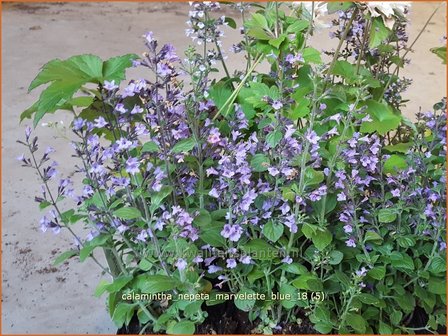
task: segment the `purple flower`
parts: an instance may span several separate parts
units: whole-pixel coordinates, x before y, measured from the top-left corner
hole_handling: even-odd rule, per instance
[[[157,63],[157,67],[156,65],[157,70],[157,74],[164,77],[164,76],[168,76],[171,75],[172,71],[173,71],[167,63]]]
[[[124,106],[122,103],[118,103],[115,107],[115,110],[123,114],[127,112],[128,111]]]
[[[246,255],[244,256],[243,256],[239,259],[242,264],[249,264],[251,263],[252,259],[250,256]]]
[[[277,168],[273,167],[269,167],[268,170],[269,174],[274,177],[278,175],[279,174],[279,170]]]
[[[148,32],[142,36],[145,38],[145,39],[147,43],[150,43],[154,41],[153,32],[149,31],[151,32]]]
[[[130,141],[124,138],[121,138],[116,142],[118,146],[117,148],[119,151],[126,150],[132,147],[133,143]]]
[[[283,106],[283,105],[280,101],[276,100],[274,102],[273,100],[272,107],[276,110],[280,110]]]
[[[211,274],[216,273],[222,270],[222,267],[221,267],[214,265],[210,265],[208,268],[208,273]]]
[[[353,231],[353,227],[351,225],[347,224],[343,227],[345,233],[352,233]]]
[[[283,263],[290,264],[294,261],[293,260],[290,256],[287,256],[281,260]]]
[[[391,192],[394,197],[400,197],[401,194],[399,189],[398,188],[391,191]]]
[[[175,264],[175,265],[180,271],[183,270],[187,267],[187,263],[184,259],[180,258],[179,258]]]
[[[356,247],[356,243],[354,239],[352,238],[348,239],[346,242],[346,246],[351,247]]]
[[[367,269],[364,267],[362,267],[361,270],[355,272],[358,277],[364,277],[367,273]]]
[[[203,256],[197,256],[193,259],[193,263],[199,264],[200,263],[204,261],[205,260],[201,257]]]
[[[220,136],[221,135],[218,129],[219,128],[214,127],[212,128],[211,129],[209,135],[207,139],[207,141],[211,144],[216,144],[220,142],[221,141]]]
[[[104,118],[104,117],[101,116],[99,117],[98,118],[93,121],[95,121],[94,126],[94,127],[98,128],[102,128],[106,126],[108,124]]]
[[[338,194],[337,195],[337,201],[345,201],[347,199],[345,194],[342,192]]]
[[[130,113],[133,114],[139,114],[143,112],[144,110],[143,108],[137,105],[135,105],[131,111]]]
[[[140,164],[139,160],[135,158],[129,158],[126,162],[126,172],[132,175],[134,175],[140,172],[139,168]]]
[[[219,194],[216,188],[212,188],[209,193],[209,196],[216,198],[219,198]]]
[[[250,189],[250,190],[246,192],[243,196],[240,204],[240,208],[244,211],[248,211],[250,207],[251,204],[253,203],[257,196],[257,194],[254,189]]]
[[[114,90],[118,88],[118,85],[115,84],[115,80],[111,80],[113,81],[108,82],[110,81],[104,81],[104,85],[103,86],[106,90],[110,91]]]
[[[322,111],[326,109],[327,107],[328,106],[324,103],[321,103],[319,107],[320,110]]]
[[[230,258],[226,260],[226,267],[230,269],[232,269],[236,267],[237,265],[237,263],[235,259],[231,258]]]
[[[239,240],[241,236],[243,231],[241,226],[237,225],[232,225],[226,224],[221,232],[221,234],[224,238],[228,238],[230,241],[234,241],[235,242]]]

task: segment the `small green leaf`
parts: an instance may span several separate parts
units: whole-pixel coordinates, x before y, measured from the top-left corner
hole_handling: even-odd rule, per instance
[[[78,255],[78,251],[74,250],[70,250],[61,254],[54,260],[53,265],[56,266],[60,265],[61,264],[72,257],[76,255]]]
[[[387,324],[381,321],[379,323],[379,333],[382,334],[389,334],[387,335],[393,334],[393,329]]]
[[[177,323],[167,329],[167,334],[182,335],[190,335],[194,334],[195,330],[195,324],[192,322],[188,320],[184,320],[184,321],[177,322]]]
[[[178,142],[171,150],[172,153],[187,153],[193,149],[197,144],[197,142],[192,138],[187,138],[189,139],[184,139]]]
[[[287,33],[298,33],[303,31],[308,28],[309,24],[310,23],[306,20],[296,20],[295,22],[288,26],[287,31]]]
[[[238,293],[236,298],[235,298],[234,302],[237,308],[243,311],[248,312],[253,308],[256,302],[255,298],[254,298],[256,293],[252,290],[248,288],[242,288]],[[246,297],[249,299],[243,299],[238,297]],[[252,300],[248,298],[253,297]]]
[[[113,215],[121,219],[129,220],[139,218],[142,216],[140,212],[137,208],[131,207],[124,207],[119,209],[118,209],[113,212]]]
[[[262,154],[255,154],[252,158],[250,164],[253,169],[254,172],[262,172],[267,171],[268,168],[270,164],[270,160],[269,159],[266,155]]]
[[[284,229],[284,225],[273,220],[269,220],[263,227],[263,232],[264,236],[270,240],[270,241],[275,242],[282,236]]]
[[[155,142],[151,141],[147,142],[142,146],[142,152],[157,152],[159,151],[159,147]]]
[[[441,47],[431,48],[430,51],[439,57],[443,62],[441,63],[446,64],[446,45],[445,47]]]
[[[283,136],[282,132],[278,130],[275,130],[271,132],[266,136],[266,141],[269,145],[271,148],[275,148],[280,142],[282,140]]]
[[[369,48],[372,49],[377,47],[383,42],[387,39],[390,33],[390,31],[384,24],[382,16],[373,18],[371,27],[370,31]]]
[[[332,235],[330,231],[326,229],[323,231],[319,229],[320,230],[316,230],[316,232],[311,238],[315,247],[320,251],[324,250],[331,242],[332,240]]]
[[[276,249],[266,241],[262,239],[253,239],[241,247],[243,250],[254,259],[261,260],[272,260],[278,254]]]
[[[136,277],[135,283],[135,287],[139,289],[143,293],[155,294],[156,293],[168,291],[174,289],[178,284],[177,280],[171,277],[163,275],[149,275],[143,274]]]
[[[393,154],[388,158],[384,164],[383,171],[386,174],[396,174],[403,170],[407,168],[407,166],[408,166],[404,157],[400,155]]]
[[[373,278],[373,279],[380,280],[384,278],[386,272],[384,266],[376,266],[368,271],[367,275]]]
[[[362,316],[358,314],[352,313],[348,313],[346,317],[346,324],[353,328],[356,332],[361,333],[365,333],[367,327],[366,322]]]
[[[385,209],[380,209],[378,215],[378,219],[380,223],[390,223],[396,220],[397,216],[396,212],[394,209],[388,208],[383,208]]]
[[[304,49],[302,55],[306,63],[310,63],[321,64],[322,62],[321,56],[319,51],[313,48],[309,47],[308,47]]]
[[[344,256],[342,252],[335,250],[334,250],[330,253],[330,257],[329,264],[332,265],[336,265],[340,264],[343,259]]]

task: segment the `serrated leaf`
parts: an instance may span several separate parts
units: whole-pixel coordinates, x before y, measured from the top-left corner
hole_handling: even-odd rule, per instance
[[[386,174],[396,174],[408,167],[406,160],[403,156],[395,154],[393,154],[386,160],[384,164],[383,171]]]
[[[395,210],[390,208],[386,208],[384,209],[380,209],[378,215],[378,219],[380,223],[390,223],[396,220],[397,216],[397,214]]]
[[[178,285],[178,281],[171,277],[163,275],[149,275],[143,274],[136,277],[135,283],[135,287],[139,289],[143,293],[153,294],[168,291],[174,289]]]
[[[322,62],[321,56],[319,51],[313,48],[309,47],[308,47],[303,50],[302,55],[306,63],[310,63],[321,64]]]
[[[155,142],[151,141],[147,142],[142,146],[142,152],[157,152],[159,151],[159,147]]]
[[[137,54],[127,54],[122,56],[114,57],[109,59],[103,63],[102,72],[102,81],[106,80],[109,81],[115,80],[113,81],[119,82],[125,79],[125,70],[132,66],[132,61],[139,58]]]

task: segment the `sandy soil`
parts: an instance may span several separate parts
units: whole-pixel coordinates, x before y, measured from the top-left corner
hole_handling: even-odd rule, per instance
[[[92,53],[104,58],[133,52],[139,54],[144,50],[140,35],[149,30],[153,30],[161,42],[172,42],[181,51],[191,42],[183,34],[188,8],[187,4],[163,3],[124,3],[18,4],[4,5],[2,35],[3,79],[2,130],[3,168],[2,185],[2,203],[3,296],[2,333],[113,333],[117,330],[110,321],[105,308],[104,298],[97,299],[92,296],[99,279],[96,265],[88,261],[82,264],[73,261],[56,268],[51,266],[54,256],[68,248],[72,243],[72,239],[64,233],[54,237],[51,233],[42,234],[38,229],[39,213],[33,199],[39,188],[34,172],[20,167],[14,158],[24,151],[14,140],[23,137],[23,125],[18,124],[18,115],[36,99],[38,91],[26,95],[26,88],[43,64],[52,58],[66,58],[75,54]],[[435,56],[429,52],[429,48],[441,45],[440,39],[445,33],[446,20],[443,7],[434,18],[421,39],[415,47],[416,51],[411,55],[412,63],[406,70],[407,77],[414,78],[414,83],[407,96],[414,104],[405,111],[409,116],[421,107],[425,110],[446,93],[446,70]],[[61,172],[67,175],[71,170],[70,148],[52,129],[41,128],[37,131],[42,147],[50,144],[57,149],[55,160],[64,162]],[[410,30],[411,38],[415,37],[437,4],[433,3],[419,4],[413,6]],[[319,48],[328,48],[328,32],[323,31],[314,37]],[[229,29],[227,35],[226,50],[238,37],[238,33]],[[230,61],[230,68],[234,69],[241,64],[238,58]],[[66,116],[60,115],[45,120],[69,120]],[[138,71],[132,69],[130,76],[139,76]]]

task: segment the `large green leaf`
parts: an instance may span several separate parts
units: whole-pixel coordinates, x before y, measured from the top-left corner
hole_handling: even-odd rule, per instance
[[[381,43],[385,41],[389,35],[390,31],[384,24],[382,17],[375,17],[377,18],[373,18],[370,33],[369,48],[374,48],[378,47]]]
[[[366,133],[370,133],[377,132],[382,135],[386,134],[389,131],[396,129],[399,125],[401,121],[401,116],[395,115],[387,105],[378,102],[374,100],[368,100],[362,105],[366,106],[366,111],[369,115],[373,121],[367,122],[363,122],[361,126],[361,132]]]
[[[87,54],[74,56],[66,60],[55,59],[44,65],[36,77],[31,83],[28,90],[29,92],[42,85],[50,83],[48,87],[42,91],[38,100],[32,107],[24,111],[21,116],[21,121],[25,118],[30,118],[34,115],[34,125],[35,127],[45,114],[54,112],[60,109],[66,109],[67,103],[72,99],[73,95],[79,91],[85,83],[91,83],[97,84],[106,80],[114,80],[118,81],[124,78],[125,69],[132,65],[132,60],[137,58],[137,55],[131,54],[113,58],[104,63],[98,56]],[[70,105],[75,106],[75,104]]]
[[[178,285],[178,281],[168,276],[162,275],[151,275],[141,274],[136,279],[135,287],[139,289],[143,293],[147,293],[151,294],[168,291],[174,289]]]

